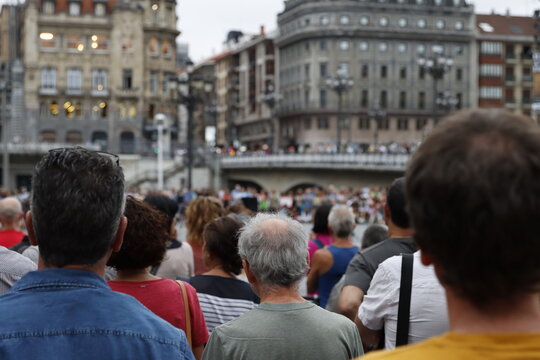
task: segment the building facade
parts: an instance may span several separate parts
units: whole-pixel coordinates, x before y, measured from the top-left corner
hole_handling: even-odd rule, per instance
[[[340,131],[342,147],[354,150],[374,143],[411,143],[421,140],[445,110],[439,107],[437,99],[449,93],[456,101],[455,107],[467,107],[476,103],[476,74],[475,27],[473,7],[460,0],[322,0],[288,0],[282,13],[278,15],[279,36],[276,40],[278,87],[282,97],[278,107],[280,147],[301,147],[305,150],[335,150]],[[441,53],[453,60],[453,65],[436,84],[430,74],[419,65],[418,58],[428,58],[436,53]],[[339,73],[347,75],[352,81],[352,87],[342,94],[341,105],[337,93],[327,86],[327,79]],[[338,132],[338,117],[341,125]]]
[[[531,106],[533,95],[533,63],[532,58],[534,42],[534,18],[492,14],[490,15],[477,15],[478,44],[479,74],[478,82],[479,88],[478,107],[504,107],[518,114],[531,115]]]
[[[22,43],[25,72],[24,90],[28,124],[25,141],[52,142],[78,144],[96,144],[108,151],[127,154],[134,153],[150,153],[152,148],[152,133],[155,115],[161,112],[167,116],[171,148],[177,140],[177,110],[175,96],[169,89],[169,78],[176,75],[176,38],[179,34],[176,28],[176,0],[28,0],[25,5]]]

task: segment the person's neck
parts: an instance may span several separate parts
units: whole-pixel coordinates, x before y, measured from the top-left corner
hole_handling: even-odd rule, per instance
[[[265,288],[260,288],[258,292],[261,302],[272,303],[278,304],[279,303],[296,303],[305,302],[305,300],[299,293],[296,287],[283,287],[279,287]]]
[[[333,239],[332,245],[336,247],[342,247],[344,248],[353,246],[352,238],[351,237],[347,237],[343,238],[333,237],[334,241]]]
[[[517,300],[513,302],[506,302],[502,301],[495,305],[488,307],[479,307],[458,296],[451,289],[446,289],[450,327],[451,331],[459,333],[525,333],[540,332],[540,294],[523,295]]]
[[[388,237],[391,238],[412,238],[413,236],[413,230],[409,228],[401,228],[397,226],[390,221],[390,222],[387,223],[388,229]]]
[[[117,274],[114,280],[117,281],[123,281],[134,282],[147,281],[156,280],[160,279],[160,278],[149,273],[148,267],[143,269],[133,269],[117,270]]]
[[[223,269],[222,267],[218,265],[212,266],[207,265],[207,268],[210,268],[210,270],[202,274],[205,275],[218,276],[220,277],[231,278],[235,279],[236,277],[235,275],[224,270]]]
[[[105,263],[98,263],[92,266],[80,265],[68,265],[60,267],[45,264],[45,263],[41,257],[39,257],[38,264],[38,270],[53,269],[67,269],[87,271],[95,274],[103,278],[105,277]]]
[[[20,231],[20,227],[15,224],[7,223],[3,223],[2,226],[1,231],[6,231],[10,230],[15,231]]]

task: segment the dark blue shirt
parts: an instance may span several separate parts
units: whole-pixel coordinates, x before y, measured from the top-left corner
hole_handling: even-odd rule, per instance
[[[80,270],[62,269],[48,269],[29,273],[14,285],[10,292],[0,297],[0,359],[80,359],[194,359],[184,333],[170,325],[143,306],[133,297],[112,291],[102,278],[90,272]]]

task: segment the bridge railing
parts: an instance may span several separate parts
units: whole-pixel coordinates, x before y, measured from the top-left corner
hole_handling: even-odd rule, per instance
[[[49,150],[58,148],[71,147],[76,146],[72,144],[60,143],[41,143],[37,142],[35,143],[7,143],[8,152],[11,154],[43,154],[48,152]],[[99,150],[99,146],[95,144],[80,144],[90,150]],[[3,143],[0,143],[0,152],[3,151]]]
[[[313,153],[311,154],[282,154],[260,155],[244,155],[232,157],[222,157],[220,163],[223,168],[247,168],[270,167],[296,167],[300,166],[306,168],[346,168],[369,169],[394,170],[404,170],[410,158],[410,154],[396,154],[374,153],[352,154],[337,154]]]

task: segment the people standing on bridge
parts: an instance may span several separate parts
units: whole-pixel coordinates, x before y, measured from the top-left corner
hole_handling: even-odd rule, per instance
[[[406,191],[409,202],[408,208],[414,228],[415,238],[421,250],[421,260],[424,265],[433,264],[436,275],[444,288],[448,306],[450,332],[442,336],[389,352],[376,353],[365,359],[540,359],[540,349],[540,231],[537,224],[540,212],[540,128],[529,119],[499,109],[462,111],[446,119],[426,139],[414,155],[408,167]]]
[[[360,251],[354,256],[349,265],[346,272],[344,285],[338,301],[339,312],[352,320],[356,319],[359,307],[365,294],[366,294],[369,288],[371,280],[379,264],[390,257],[402,253],[413,253],[416,249],[416,245],[412,237],[413,232],[411,226],[406,210],[405,189],[405,178],[400,178],[395,180],[389,188],[387,194],[387,200],[384,206],[384,217],[388,230],[389,238],[381,243],[370,247],[364,251]]]
[[[307,290],[311,293],[319,291],[319,303],[321,307],[325,308],[331,291],[335,284],[338,282],[345,272],[349,263],[358,250],[358,246],[354,246],[352,238],[355,226],[355,218],[350,207],[343,205],[337,205],[332,208],[328,217],[328,226],[333,238],[332,244],[316,251],[313,258],[307,281]]]

